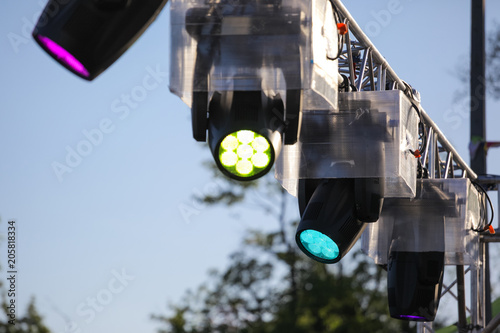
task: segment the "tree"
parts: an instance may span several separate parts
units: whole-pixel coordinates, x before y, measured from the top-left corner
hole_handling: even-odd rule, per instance
[[[353,262],[345,267],[340,263],[330,267],[313,261],[298,251],[293,238],[297,221],[286,221],[285,213],[287,209],[288,196],[270,175],[254,183],[243,183],[227,180],[227,187],[215,195],[196,198],[208,204],[240,205],[245,204],[257,205],[279,223],[275,232],[266,233],[256,230],[250,230],[240,249],[231,254],[229,266],[221,272],[212,270],[209,280],[193,292],[188,291],[182,301],[175,305],[171,305],[172,314],[152,316],[164,324],[159,333],[199,333],[218,332],[222,333],[313,332],[390,332],[414,332],[413,328],[406,322],[389,318],[384,280],[385,271],[368,262],[366,256],[356,253],[344,258]],[[253,194],[251,188],[266,192],[266,196]]]
[[[8,306],[10,303],[7,298],[7,291],[0,280],[0,294],[2,298],[1,305],[2,309],[0,311],[0,333],[50,333],[50,330],[45,325],[42,318],[36,309],[34,296],[32,297],[27,307],[26,313],[22,316],[16,315],[14,322],[9,316]]]
[[[35,300],[33,297],[30,301],[27,307],[26,313],[21,317],[17,317],[15,321],[15,326],[9,323],[7,307],[7,301],[4,293],[2,303],[2,318],[0,321],[0,333],[50,333],[50,331],[43,322],[43,319],[38,312],[35,306]]]
[[[500,24],[497,24],[494,30],[490,31],[487,36],[486,51],[486,68],[484,82],[487,95],[496,100],[500,100],[500,80],[498,79],[500,76]],[[461,57],[461,61],[457,63],[456,68],[454,72],[459,81],[462,82],[462,87],[455,92],[454,97],[454,102],[459,103],[470,97],[469,88],[470,90],[470,58],[465,57]]]
[[[491,94],[496,100],[500,99],[500,80],[498,80],[500,73],[500,25],[497,24],[495,31],[491,32],[488,37],[488,45],[486,54],[487,58],[487,71],[486,78],[488,90]]]

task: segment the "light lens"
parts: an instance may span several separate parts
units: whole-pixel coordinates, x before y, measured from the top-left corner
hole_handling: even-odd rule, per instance
[[[251,158],[254,154],[254,150],[250,145],[244,144],[240,144],[242,145],[239,145],[237,149],[236,149],[238,157],[242,159],[247,159]]]
[[[229,151],[233,151],[234,150],[238,147],[239,143],[238,139],[237,139],[236,135],[233,134],[229,134],[231,135],[226,136],[222,142],[221,141],[221,145],[222,149]]]
[[[254,141],[256,133],[252,131],[248,130],[242,130],[237,132],[236,133],[237,138],[241,144],[249,144]]]
[[[424,320],[425,322],[426,318],[425,317],[410,315],[401,315],[399,316],[401,319],[416,320],[420,320],[418,321]]]
[[[252,147],[258,152],[262,152],[266,151],[269,147],[270,146],[269,143],[264,137],[260,136],[258,137],[256,137],[254,141],[252,143]]]
[[[239,160],[236,164],[236,171],[241,175],[246,176],[244,175],[249,175],[253,170],[253,166],[251,162],[248,160]]]
[[[220,159],[222,165],[226,167],[232,167],[236,165],[238,161],[238,157],[237,154],[232,151],[225,151],[225,152],[221,154]]]
[[[332,239],[320,232],[311,229],[307,229],[300,233],[300,242],[309,253],[319,258],[327,260],[332,260],[338,257],[339,253],[339,249],[336,243]]]
[[[47,37],[39,35],[37,37],[38,39],[50,53],[52,53],[58,60],[62,62],[76,72],[85,77],[89,77],[89,73],[87,69],[83,65],[80,61],[79,61],[71,54],[58,44]]]
[[[251,161],[253,164],[255,166],[259,168],[263,168],[267,166],[269,163],[270,158],[267,154],[259,152],[257,152],[251,157]]]
[[[261,135],[253,131],[247,130],[240,130],[227,135],[221,142],[218,153],[220,164],[228,171],[236,176],[246,178],[254,176],[264,171],[267,171],[272,158],[272,149],[268,140]]]

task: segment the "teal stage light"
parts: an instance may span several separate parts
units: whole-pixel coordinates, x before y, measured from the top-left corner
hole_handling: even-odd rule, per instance
[[[339,255],[339,250],[338,246],[332,239],[318,231],[310,229],[306,229],[300,233],[299,239],[302,245],[308,252],[317,257],[326,260],[332,260],[336,259]]]
[[[308,186],[306,181],[301,182],[299,186],[299,207],[305,207],[296,234],[296,241],[299,248],[308,256],[317,261],[328,264],[338,262],[352,247],[359,238],[367,223],[358,220],[356,212],[355,185],[355,179],[330,179],[326,180],[311,180],[311,183],[318,186]],[[310,192],[304,194],[300,192]]]

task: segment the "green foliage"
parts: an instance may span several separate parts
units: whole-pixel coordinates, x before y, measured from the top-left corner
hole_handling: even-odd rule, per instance
[[[15,325],[9,322],[9,313],[7,309],[8,305],[7,300],[7,293],[1,281],[0,282],[1,307],[0,314],[0,333],[50,333],[50,331],[43,322],[43,319],[36,309],[35,304],[35,299],[31,298],[24,316],[19,316],[19,309],[17,303],[16,312]]]
[[[496,100],[500,100],[500,80],[498,79],[500,74],[500,24],[496,23],[495,28],[487,34],[486,53],[486,65],[485,78],[482,78],[488,97],[492,97]],[[455,74],[462,83],[462,87],[455,92],[455,100],[461,102],[470,95],[469,88],[470,90],[470,57],[462,57],[460,61],[457,65]]]
[[[36,309],[35,304],[35,300],[33,297],[31,300],[24,315],[25,316],[19,316],[19,309],[16,309],[17,313],[15,325],[9,323],[6,300],[5,295],[3,295],[1,316],[0,323],[0,333],[50,333],[50,331],[45,325],[42,318]]]
[[[333,271],[323,264],[317,263],[298,253],[278,253],[273,257],[259,244],[254,243],[248,239],[242,250],[232,254],[229,267],[223,271],[212,273],[210,282],[198,288],[197,293],[187,293],[182,303],[171,307],[173,315],[155,317],[168,327],[160,332],[192,333],[211,332],[249,332],[262,333],[271,332],[322,333],[333,332],[348,333],[371,332],[398,333],[415,331],[405,322],[389,318],[385,290],[380,283],[385,277],[385,272],[367,261],[361,256],[356,256],[356,263],[354,268],[348,275],[340,270]],[[280,238],[253,232],[252,239],[265,240]],[[293,270],[294,278],[292,282],[289,274]],[[278,275],[278,270],[284,273]]]
[[[293,238],[297,222],[285,222],[287,195],[270,175],[253,183],[241,183],[227,180],[228,187],[216,196],[197,198],[205,203],[229,205],[254,203],[279,223],[275,232],[266,233],[256,230],[249,230],[239,250],[231,254],[229,266],[223,271],[213,271],[208,280],[194,292],[188,291],[181,302],[170,306],[170,315],[157,315],[152,317],[165,325],[159,333],[262,333],[279,332],[302,333],[351,333],[368,332],[393,333],[416,332],[407,322],[393,319],[389,317],[385,284],[386,273],[360,254],[350,254],[342,260],[350,267],[345,270],[342,263],[330,266],[314,262],[298,251]],[[265,195],[251,196],[251,190],[266,191]]]
[[[489,34],[488,38],[487,53],[486,52],[487,60],[487,68],[486,72],[487,86],[488,90],[496,100],[500,99],[500,82],[498,79],[500,72],[500,25],[497,24],[494,31]]]

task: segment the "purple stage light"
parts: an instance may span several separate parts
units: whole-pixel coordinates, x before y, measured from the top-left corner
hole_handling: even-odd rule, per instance
[[[89,77],[89,73],[87,69],[83,65],[80,61],[79,61],[72,55],[62,47],[50,39],[44,36],[39,35],[37,38],[49,52],[53,54],[58,60],[62,62],[76,72],[81,75],[85,77]]]
[[[401,320],[402,319],[417,320],[426,320],[426,318],[425,317],[409,315],[400,315]]]

